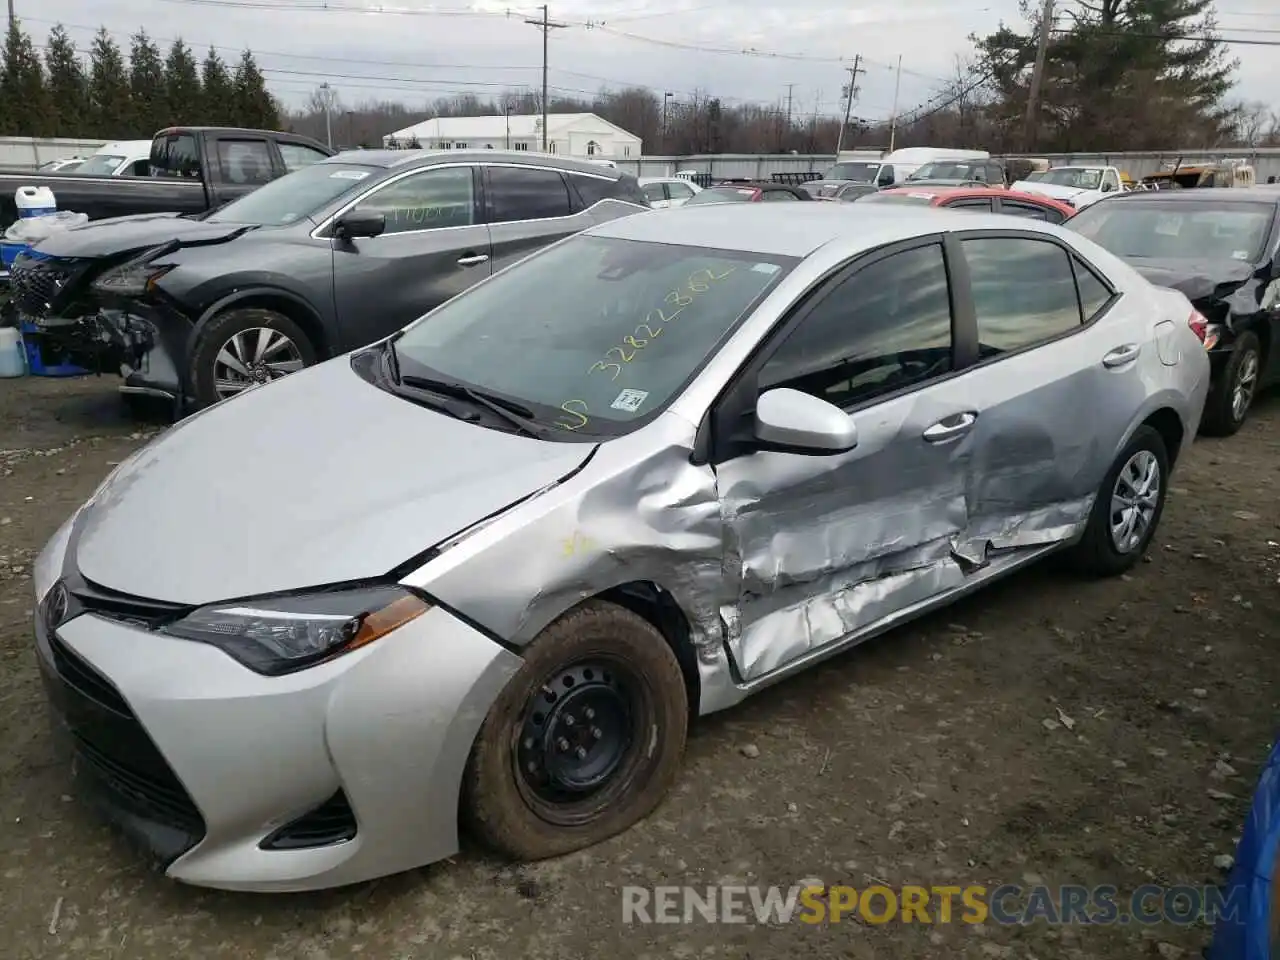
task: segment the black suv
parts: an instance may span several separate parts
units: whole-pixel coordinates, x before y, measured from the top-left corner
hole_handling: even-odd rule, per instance
[[[534,154],[491,151],[353,151],[307,166],[206,215],[155,214],[115,219],[57,233],[15,262],[10,275],[19,307],[82,363],[121,369],[126,394],[164,395],[183,407],[203,407],[245,389],[387,336],[507,265],[554,241],[606,220],[650,209],[636,178],[606,166]]]

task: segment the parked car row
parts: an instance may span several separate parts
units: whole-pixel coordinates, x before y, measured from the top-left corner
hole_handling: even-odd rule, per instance
[[[772,208],[763,185],[729,187],[752,194],[639,213],[645,197],[633,178],[597,166],[492,152],[335,157],[269,185],[209,217],[164,223],[174,242],[94,271],[93,286],[135,324],[177,328],[225,372],[255,371],[305,340],[336,358],[252,389],[185,420],[124,462],[54,536],[34,565],[37,659],[84,789],[175,878],[195,885],[259,891],[307,890],[364,881],[452,856],[461,820],[486,845],[518,861],[566,854],[624,831],[661,804],[680,769],[690,718],[727,709],[770,685],[1053,554],[1092,576],[1118,575],[1138,564],[1157,530],[1172,476],[1196,434],[1210,387],[1209,325],[1181,292],[1155,286],[1097,241],[1045,221],[882,201]],[[69,230],[56,260],[69,277],[115,234],[155,237],[155,217]],[[236,301],[260,274],[291,294]],[[392,334],[405,298],[431,310]],[[288,315],[305,295],[318,313]]]

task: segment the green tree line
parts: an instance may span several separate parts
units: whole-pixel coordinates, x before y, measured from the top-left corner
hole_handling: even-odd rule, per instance
[[[42,52],[17,20],[8,27],[0,70],[0,135],[118,140],[150,138],[157,130],[174,125],[240,126],[270,130],[279,126],[279,109],[251,52],[246,50],[234,64],[227,64],[212,47],[203,60],[179,37],[165,51],[142,28],[131,37],[128,52],[122,50],[105,28],[100,28],[87,51],[79,51],[63,25],[51,29]]]

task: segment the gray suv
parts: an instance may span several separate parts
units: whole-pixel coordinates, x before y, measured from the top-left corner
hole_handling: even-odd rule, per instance
[[[126,393],[168,396],[182,409],[197,408],[384,337],[495,272],[550,243],[595,224],[650,208],[635,178],[608,167],[545,155],[489,151],[356,151],[332,157],[281,178],[212,213],[193,218],[169,214],[135,216],[93,223],[54,235],[13,265],[17,304],[84,363],[120,368]]]

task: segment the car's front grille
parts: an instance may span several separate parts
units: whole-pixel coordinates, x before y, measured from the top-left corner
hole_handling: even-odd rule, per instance
[[[78,277],[83,268],[82,262],[71,260],[51,260],[37,259],[27,255],[19,255],[10,270],[10,286],[13,298],[20,312],[31,317],[40,318],[49,315],[53,304]]]
[[[91,613],[104,618],[151,628],[180,616],[191,608],[183,605],[134,596],[107,588],[87,580],[81,576],[67,582],[68,589],[76,612]]]
[[[352,840],[357,834],[357,824],[354,813],[344,792],[340,791],[318,807],[278,829],[261,842],[260,846],[267,850],[286,850],[322,847]]]
[[[132,768],[126,760],[115,758],[99,748],[86,736],[73,732],[73,739],[78,757],[85,762],[102,785],[108,788],[123,807],[139,817],[183,830],[203,832],[204,826],[200,813],[176,777],[158,776]]]

